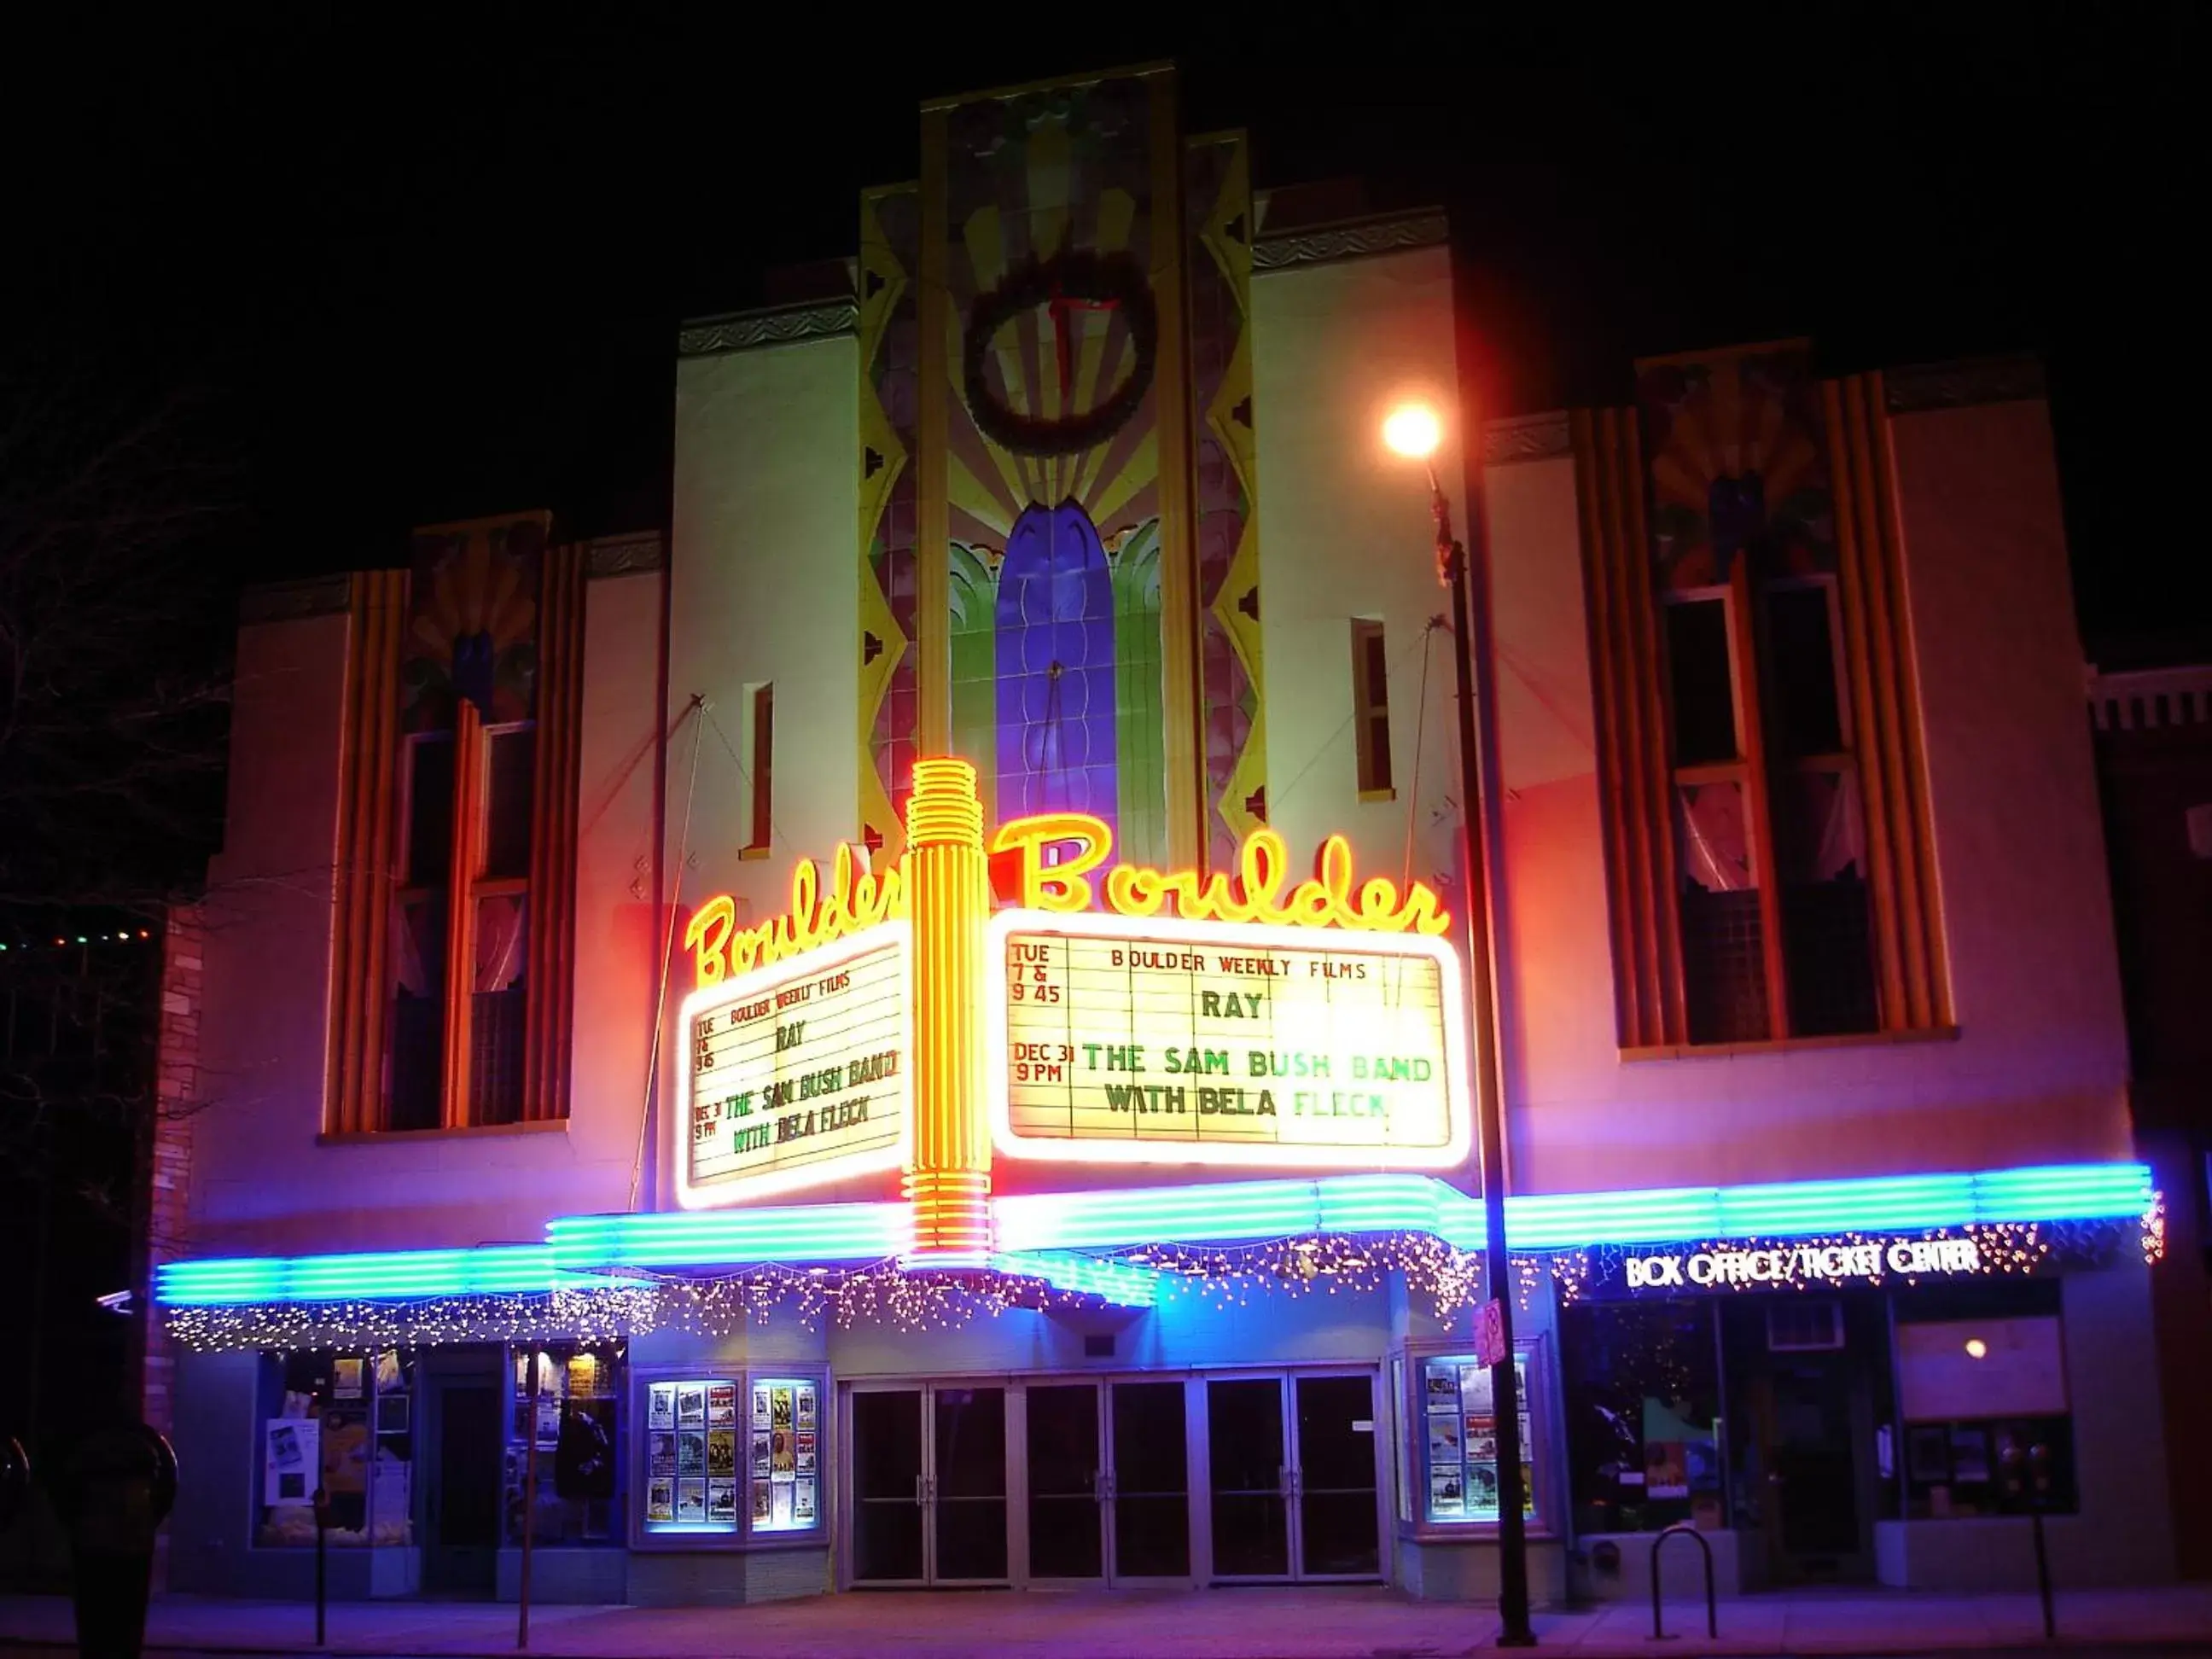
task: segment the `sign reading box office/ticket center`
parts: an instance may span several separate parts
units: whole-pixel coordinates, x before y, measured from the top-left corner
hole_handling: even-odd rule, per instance
[[[1469,1153],[1471,1120],[1459,961],[1449,944],[1432,937],[1007,910],[988,927],[987,1014],[994,1142],[1006,1156],[1073,1162],[1442,1170],[1462,1164]]]
[[[913,1036],[910,925],[896,921],[696,993],[684,1005],[680,1023],[685,1049],[674,1157],[678,1202],[686,1209],[716,1206],[903,1167],[911,1143]]]

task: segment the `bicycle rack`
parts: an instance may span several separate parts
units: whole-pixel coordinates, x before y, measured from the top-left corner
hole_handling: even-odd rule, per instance
[[[1699,1547],[1703,1558],[1709,1639],[1717,1639],[1717,1608],[1714,1563],[1711,1544],[1691,1522],[1682,1521],[1663,1528],[1656,1537],[1649,1558],[1652,1599],[1653,1629],[1651,1640],[1677,1639],[1664,1633],[1662,1627],[1662,1601],[1661,1555],[1668,1539],[1679,1534],[1691,1537]]]

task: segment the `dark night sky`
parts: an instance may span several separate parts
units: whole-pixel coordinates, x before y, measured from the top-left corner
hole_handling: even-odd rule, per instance
[[[664,522],[676,320],[757,301],[764,268],[851,252],[858,189],[913,175],[921,97],[1167,56],[1182,64],[1188,127],[1249,126],[1261,185],[1356,173],[1391,198],[1443,198],[1452,209],[1481,396],[1496,413],[1627,398],[1633,356],[1804,332],[1829,371],[2027,347],[2050,363],[2086,631],[2094,636],[2174,623],[2196,437],[2181,398],[2206,382],[2185,237],[2208,197],[2205,139],[2185,104],[2204,62],[2203,15],[2192,7],[1642,7],[1630,28],[1603,7],[1405,9],[1206,9],[1204,23],[1171,25],[1115,8],[1085,9],[1086,33],[1025,13],[932,9],[929,27],[878,27],[858,9],[726,7],[684,23],[592,12],[469,11],[467,22],[381,9],[179,8],[132,21],[108,15],[11,52],[5,280],[25,289],[1,322],[61,360],[94,351],[209,394],[209,418],[240,464],[241,514],[211,558],[226,578],[396,562],[409,524],[544,504],[586,534]]]

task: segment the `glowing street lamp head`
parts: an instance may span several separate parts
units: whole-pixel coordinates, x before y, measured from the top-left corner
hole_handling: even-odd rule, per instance
[[[1424,404],[1408,404],[1394,410],[1383,422],[1382,436],[1386,446],[1398,455],[1413,459],[1426,459],[1434,453],[1441,440],[1441,425],[1434,410]]]

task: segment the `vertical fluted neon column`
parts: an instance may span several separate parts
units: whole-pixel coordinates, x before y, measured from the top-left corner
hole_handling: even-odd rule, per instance
[[[914,1210],[915,1259],[981,1258],[990,1249],[990,1141],[982,1100],[984,1079],[981,1038],[984,927],[990,904],[975,769],[964,760],[942,758],[917,761],[907,817],[907,866],[915,953],[915,1137],[904,1188]]]

